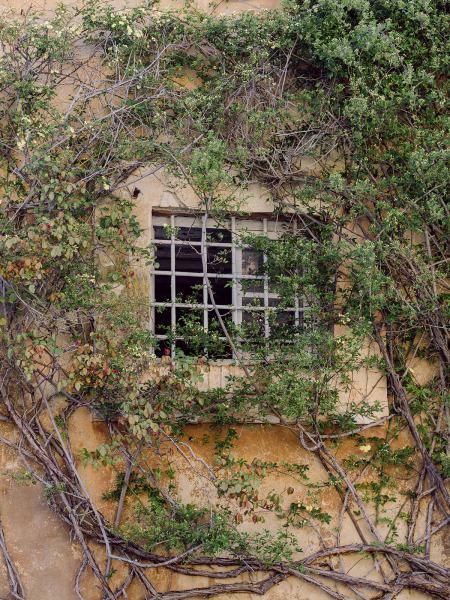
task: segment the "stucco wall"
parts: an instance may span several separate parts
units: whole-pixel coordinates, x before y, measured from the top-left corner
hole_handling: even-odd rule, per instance
[[[23,470],[20,459],[4,445],[0,445],[0,516],[11,555],[22,578],[29,600],[75,600],[73,581],[79,565],[80,553],[76,544],[71,542],[66,529],[48,507],[41,485],[17,481],[17,473]],[[308,464],[310,480],[319,483],[327,478],[325,472],[313,455],[301,449],[295,435],[288,428],[266,425],[239,426],[235,455],[250,460],[289,461]],[[70,438],[79,471],[91,495],[106,518],[113,519],[114,504],[102,500],[103,493],[114,486],[115,472],[107,467],[97,470],[90,466],[82,466],[81,449],[93,450],[109,439],[105,423],[94,423],[87,409],[78,409],[69,421]],[[187,501],[194,499],[209,504],[216,500],[211,487],[201,475],[202,468],[199,462],[196,475],[174,447],[166,447],[167,456],[177,465],[180,500]],[[267,600],[320,600],[328,597],[305,582],[290,579],[277,586],[267,594]],[[333,515],[332,523],[318,527],[325,543],[332,543],[337,525],[340,503],[337,494],[327,488],[320,500],[321,508]],[[294,489],[294,497],[308,501],[307,490],[289,477],[268,476],[261,486],[260,495],[272,490],[280,491],[291,485]],[[148,575],[160,591],[193,587],[189,578],[158,570]],[[299,544],[307,554],[319,549],[317,537],[309,527],[298,530]],[[359,557],[346,565],[354,576],[373,575],[373,563]],[[449,554],[448,540],[443,536],[437,537],[431,551],[431,558],[439,562]],[[341,540],[343,544],[359,541],[355,529],[346,516],[342,523]],[[87,576],[82,587],[86,600],[101,600],[91,576]],[[197,441],[207,435],[214,440],[208,425],[194,425],[186,430],[186,436],[193,435]],[[362,452],[349,441],[342,444],[337,455],[340,459],[353,453],[360,456]],[[9,598],[5,568],[0,561],[0,598]],[[194,450],[200,457],[209,458],[212,450],[212,442],[194,444]],[[143,589],[136,585],[129,595],[129,600],[142,600],[145,596]],[[117,570],[113,581],[118,584],[125,575],[123,564],[113,564]],[[415,475],[411,474],[411,479],[399,479],[399,492],[410,487]],[[264,527],[274,530],[278,525],[276,518],[268,515]],[[7,425],[0,423],[0,435],[7,437],[14,435]],[[397,598],[420,600],[421,595],[404,593]],[[399,506],[391,502],[387,507],[387,515],[394,515]],[[253,596],[228,594],[226,598],[248,600]],[[210,582],[206,578],[195,581],[197,586],[206,586]],[[409,441],[405,435],[397,441],[400,447]],[[254,528],[252,521],[243,523],[243,528]],[[102,564],[102,553],[97,549],[96,554]],[[155,457],[147,456],[150,461]]]
[[[70,539],[65,527],[48,507],[42,487],[38,484],[17,481],[17,472],[24,470],[20,458],[4,444],[0,444],[0,516],[9,549],[23,580],[29,600],[76,600],[73,583],[80,559],[79,549]],[[327,477],[321,465],[301,448],[296,437],[287,427],[254,424],[239,426],[239,436],[234,453],[251,461],[256,458],[273,461],[305,462],[309,465],[311,480],[321,482]],[[90,466],[82,466],[81,449],[94,450],[109,438],[106,424],[93,421],[86,409],[78,409],[69,422],[71,443],[82,476],[102,512],[110,519],[113,515],[113,506],[102,499],[102,494],[113,486],[116,476],[112,469],[95,470]],[[144,231],[141,243],[145,245],[150,241],[152,225],[152,210],[156,208],[193,208],[198,204],[195,196],[186,189],[177,189],[160,173],[142,178],[137,186],[141,190],[136,205],[136,214]],[[363,399],[380,402],[383,415],[387,410],[386,380],[376,371],[364,369],[354,374],[353,386],[341,392],[341,406]],[[199,475],[195,475],[174,447],[168,447],[167,452],[178,465],[180,474],[178,484],[181,500],[201,499],[206,503],[215,501],[211,486]],[[277,586],[266,595],[268,600],[317,600],[328,597],[309,584],[290,579]],[[221,3],[215,11],[225,13],[250,9],[255,10],[278,7],[278,0],[243,0]],[[160,571],[150,575],[153,582],[160,591],[192,586],[192,582],[182,576]],[[322,508],[333,515],[333,523],[319,528],[324,540],[328,541],[338,522],[339,501],[336,494],[327,490],[326,496],[321,498]],[[206,372],[204,385],[214,386],[223,384],[234,367],[217,363]],[[280,490],[293,485],[296,497],[304,497],[306,491],[288,478],[267,477],[261,491]],[[249,211],[270,212],[271,207],[264,190],[255,187],[251,191],[248,207]],[[145,312],[150,292],[149,269],[141,267],[136,295]],[[51,11],[57,0],[34,2],[23,0],[10,0],[7,7],[20,11],[39,7]],[[317,548],[317,536],[306,527],[298,532],[300,546],[308,553]],[[358,540],[355,529],[346,516],[343,521],[342,541],[347,544]],[[86,600],[98,600],[100,596],[93,580],[89,576],[84,580],[83,589]],[[10,598],[5,567],[0,559],[0,598]],[[207,423],[189,427],[185,435],[193,432],[197,440],[210,433]],[[374,567],[371,562],[358,559],[352,574],[364,575]],[[434,544],[431,557],[439,560],[448,549],[443,540]],[[348,441],[339,448],[339,456],[361,452]],[[136,584],[129,594],[129,600],[142,600],[145,596],[143,589]],[[0,435],[13,440],[15,431],[0,420]],[[425,380],[430,369],[428,364],[414,364],[418,376]],[[199,455],[207,458],[211,456],[211,443],[195,447]],[[423,595],[403,593],[398,596],[399,600],[420,600]],[[115,565],[114,581],[119,582],[124,575],[123,565]],[[279,525],[274,517],[268,518],[264,526],[273,530]],[[197,0],[198,7],[209,11],[208,0]],[[231,595],[227,599],[250,600],[250,595]],[[178,3],[162,0],[161,7],[175,7]],[[194,582],[199,586],[209,584],[206,579]],[[398,483],[406,489],[411,483],[406,480]],[[387,508],[394,514],[398,507],[393,505]],[[243,527],[254,527],[254,523],[244,523]],[[369,354],[375,350],[368,345],[366,350]],[[119,6],[124,3],[117,0],[113,3]]]

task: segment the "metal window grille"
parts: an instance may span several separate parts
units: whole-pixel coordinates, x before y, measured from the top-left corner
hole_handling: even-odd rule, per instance
[[[243,236],[248,233],[266,236],[270,239],[276,239],[291,225],[287,222],[258,218],[248,219],[233,217],[224,222],[217,223],[213,218],[204,223],[205,216],[169,215],[153,215],[153,246],[155,254],[155,262],[151,270],[151,329],[157,339],[163,342],[168,340],[167,329],[173,332],[171,344],[160,352],[174,355],[176,344],[184,340],[176,335],[178,322],[185,311],[199,311],[206,333],[216,318],[214,307],[210,300],[206,282],[208,278],[213,291],[216,305],[223,318],[230,319],[237,327],[258,315],[266,338],[271,335],[270,314],[275,312],[280,301],[279,295],[271,290],[268,276],[261,268],[268,258],[242,242]],[[283,307],[279,314],[297,328],[302,326],[306,303],[300,298],[295,298],[295,306]],[[206,259],[207,273],[203,273],[202,254]],[[206,239],[201,235],[206,224]]]

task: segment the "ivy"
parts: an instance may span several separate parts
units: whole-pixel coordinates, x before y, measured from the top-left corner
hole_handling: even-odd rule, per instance
[[[289,0],[278,10],[224,16],[208,14],[189,6],[177,11],[161,11],[152,3],[121,11],[97,0],[90,0],[78,7],[59,6],[50,18],[33,11],[5,18],[1,26],[0,95],[0,331],[2,416],[18,429],[38,468],[27,461],[30,481],[43,481],[47,500],[76,534],[88,564],[109,600],[127,592],[113,589],[112,550],[131,566],[130,579],[146,583],[145,561],[196,577],[199,567],[234,567],[219,580],[260,570],[268,575],[262,582],[211,585],[210,593],[264,592],[289,575],[303,578],[335,596],[324,577],[358,590],[364,586],[330,559],[345,551],[380,563],[374,552],[388,559],[392,573],[409,571],[402,579],[380,571],[385,583],[369,582],[376,591],[411,589],[446,597],[444,568],[430,560],[430,545],[448,521],[448,346],[445,336],[448,317],[448,211],[445,194],[448,184],[447,112],[448,22],[443,0]],[[182,334],[188,350],[159,360],[154,354],[142,275],[152,263],[152,247],[142,247],[143,231],[135,213],[141,178],[164,170],[169,185],[188,188],[198,199],[198,209],[223,227],[230,212],[245,218],[247,202],[256,188],[263,191],[275,218],[292,225],[278,241],[247,233],[239,241],[267,256],[258,274],[265,275],[280,299],[269,319],[272,336],[257,317],[237,327],[226,318],[206,332],[194,313],[183,318],[176,333],[168,330],[169,341]],[[237,456],[238,424],[254,415],[292,431],[309,460],[278,462]],[[67,421],[82,406],[108,421],[110,440],[73,458]],[[115,523],[107,523],[84,488],[76,463],[79,458],[87,465],[115,470],[117,483],[103,498],[116,505]],[[363,369],[388,379],[389,414],[379,418],[380,407],[367,396],[341,410],[340,392],[353,392],[355,375]],[[242,372],[229,377],[224,386],[205,390],[202,385],[212,361],[231,345]],[[183,502],[175,452],[205,481],[207,501]],[[346,514],[361,537],[358,543],[344,549],[326,502],[333,493],[341,502],[338,531]],[[297,542],[300,527],[316,534],[321,550],[305,559]],[[302,325],[283,322],[283,311],[301,296],[306,306]],[[108,562],[103,574],[85,540],[105,544]],[[188,424],[209,420],[212,431],[199,441]],[[424,384],[413,369],[420,360],[436,375]],[[422,501],[427,506],[423,535],[415,531]],[[206,450],[215,447],[215,459],[211,464],[200,454],[198,443]],[[54,427],[50,438],[40,424],[44,413]],[[22,586],[13,571],[13,594],[24,597]],[[59,414],[52,413],[55,397],[65,402]],[[312,461],[324,468],[321,479],[313,475]],[[271,533],[263,524],[272,521],[281,526]],[[269,475],[277,484],[267,490],[263,484]]]

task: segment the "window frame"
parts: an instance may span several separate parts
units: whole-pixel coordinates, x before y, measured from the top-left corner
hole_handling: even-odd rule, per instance
[[[253,213],[245,217],[230,215],[226,219],[230,226],[231,242],[177,240],[175,234],[177,227],[189,227],[204,228],[206,216],[196,211],[152,211],[151,244],[156,259],[157,246],[168,246],[170,250],[170,270],[160,270],[151,265],[150,272],[150,329],[156,339],[167,340],[170,336],[156,333],[156,309],[161,308],[170,308],[170,326],[175,335],[170,350],[170,356],[175,357],[175,342],[185,338],[176,336],[177,309],[203,310],[203,329],[208,332],[209,324],[209,312],[217,309],[230,311],[234,325],[238,326],[242,325],[244,312],[264,312],[264,338],[270,338],[270,313],[277,311],[276,307],[270,305],[270,301],[280,300],[279,294],[270,291],[267,272],[262,275],[246,274],[242,272],[244,251],[253,247],[239,242],[239,236],[243,233],[253,233],[266,236],[270,239],[278,239],[282,232],[282,227],[296,231],[296,219],[273,218],[272,214]],[[176,248],[182,246],[199,248],[201,254],[206,252],[210,247],[231,249],[231,273],[215,273],[199,271],[176,271]],[[177,277],[197,277],[202,287],[202,303],[177,302]],[[207,281],[215,278],[231,281],[231,305],[212,304],[208,294]],[[170,277],[170,301],[156,301],[155,296],[156,275]],[[282,313],[294,313],[294,326],[299,327],[304,314],[308,307],[305,299],[297,296],[293,307],[283,307]],[[262,281],[262,292],[245,291],[242,281]],[[170,238],[160,239],[155,237],[155,227],[162,226],[170,227]],[[206,222],[207,229],[227,230],[222,223],[209,216]],[[242,300],[256,298],[262,301],[261,306],[246,306]],[[230,359],[214,359],[215,361],[230,363],[235,361],[237,357]],[[246,223],[254,224],[249,230],[241,226]],[[262,259],[264,263],[268,260],[263,253]],[[221,340],[226,341],[225,336],[220,336]]]

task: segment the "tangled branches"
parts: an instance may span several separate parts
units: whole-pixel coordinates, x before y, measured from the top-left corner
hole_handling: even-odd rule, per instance
[[[449,522],[448,330],[445,310],[448,210],[442,196],[448,182],[442,133],[446,118],[444,84],[446,24],[442,2],[412,3],[408,10],[380,2],[316,1],[290,5],[274,13],[226,18],[204,15],[190,9],[176,15],[145,7],[121,12],[93,1],[78,9],[60,8],[49,22],[31,12],[2,24],[0,76],[1,184],[0,225],[1,422],[10,428],[0,441],[19,455],[29,476],[42,485],[49,503],[81,547],[82,559],[73,587],[81,600],[92,576],[106,599],[127,598],[136,584],[142,597],[170,600],[242,593],[264,595],[290,577],[313,585],[331,598],[392,600],[406,588],[447,599],[450,570],[436,558],[436,547]],[[209,360],[204,355],[156,358],[148,349],[157,343],[147,326],[146,272],[153,259],[152,248],[142,243],[143,229],[136,215],[137,183],[163,172],[176,188],[190,187],[203,220],[201,258],[206,291],[222,336],[240,367],[225,385],[202,390],[198,383]],[[276,291],[277,315],[301,297],[307,305],[304,327],[280,325],[281,334],[268,337],[256,323],[231,324],[215,300],[215,289],[208,277],[207,218],[214,218],[224,231],[229,213],[241,215],[255,183],[265,187],[273,215],[289,225],[281,239],[269,240],[247,233],[240,242],[265,256],[259,276]],[[256,412],[261,420],[276,415],[279,433],[296,441],[296,459],[243,458],[235,425]],[[363,368],[388,381],[389,413],[370,403],[370,392],[346,409],[339,405],[339,389],[351,389],[353,375]],[[71,421],[85,409],[106,415],[104,444],[94,451],[72,446]],[[85,463],[116,472],[117,488],[103,493],[115,510],[107,516],[83,476],[80,453]],[[0,543],[12,597],[25,600],[27,594],[0,526]],[[204,342],[205,331],[193,317],[176,336]],[[199,498],[185,502],[183,467],[198,481]],[[156,586],[161,573],[190,577],[193,586]],[[217,428],[190,435],[190,422],[211,421]],[[423,363],[431,375],[422,381],[414,370]],[[329,499],[335,501],[333,516],[326,511]],[[254,526],[250,533],[240,526],[245,521]]]

